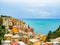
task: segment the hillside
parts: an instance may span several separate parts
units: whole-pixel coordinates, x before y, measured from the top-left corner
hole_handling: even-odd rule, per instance
[[[56,30],[52,32],[53,31],[49,31],[47,39],[47,41],[50,41],[50,39],[54,39],[58,37],[60,37],[60,25]]]

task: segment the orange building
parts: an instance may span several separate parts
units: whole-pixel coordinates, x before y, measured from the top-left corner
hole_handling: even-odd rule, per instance
[[[17,26],[13,26],[12,31],[14,33],[18,32],[18,30]]]

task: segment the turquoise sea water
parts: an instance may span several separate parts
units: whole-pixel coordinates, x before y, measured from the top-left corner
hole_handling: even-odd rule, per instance
[[[60,23],[60,19],[22,19],[25,23],[26,21],[26,25],[27,24],[34,28],[35,33],[40,33],[47,34],[50,30],[53,31],[57,29],[59,27]]]

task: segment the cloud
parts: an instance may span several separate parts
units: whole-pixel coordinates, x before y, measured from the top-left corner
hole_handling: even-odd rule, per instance
[[[0,0],[0,4],[6,5],[8,7],[8,9],[12,9],[11,11],[16,12],[16,14],[19,14],[22,15],[23,18],[25,15],[28,15],[26,17],[32,16],[31,17],[40,17],[40,18],[46,17],[47,18],[47,17],[56,17],[57,16],[57,14],[59,11],[57,10],[59,6],[60,7],[59,3],[60,4],[60,0]],[[25,13],[25,14],[20,14],[20,11],[21,13]],[[4,9],[7,8],[3,6],[4,7]],[[10,11],[10,10],[7,11],[8,14],[8,11]],[[18,13],[16,11],[19,11]],[[3,10],[4,12],[5,10]],[[15,8],[15,7],[17,7]],[[9,7],[10,6],[10,7]],[[3,9],[3,8],[2,9]],[[13,9],[12,8],[13,8]],[[59,9],[60,9],[60,8]],[[13,14],[13,13],[12,14]]]
[[[46,18],[49,17],[47,18],[52,17],[56,17],[57,13],[56,15],[57,11],[53,10],[49,10],[47,7],[48,10],[44,10],[38,9],[27,9],[27,11],[32,13],[32,14],[37,16],[35,17]]]
[[[41,17],[55,17],[56,16],[56,12],[54,11],[48,12],[50,11],[40,11],[40,13],[39,13]]]
[[[60,0],[0,0],[0,2],[10,4],[14,5],[15,4],[23,5],[27,6],[31,6],[29,7],[34,6],[40,6],[38,7],[42,6],[45,6],[53,4],[52,5],[54,4],[55,5],[59,3],[60,1]]]
[[[51,13],[51,12],[44,11],[40,11],[40,13],[39,14],[43,17],[49,16]]]

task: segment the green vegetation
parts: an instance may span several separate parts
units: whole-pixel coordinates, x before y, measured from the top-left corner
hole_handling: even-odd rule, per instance
[[[0,25],[2,25],[3,21],[3,20],[0,16]]]
[[[5,26],[1,25],[0,26],[0,43],[1,45],[1,40],[4,39],[4,35],[6,31],[5,30]]]
[[[46,40],[49,41],[51,40],[49,39],[54,39],[58,37],[60,37],[60,25],[56,30],[52,32],[53,31],[49,31],[48,36]]]

